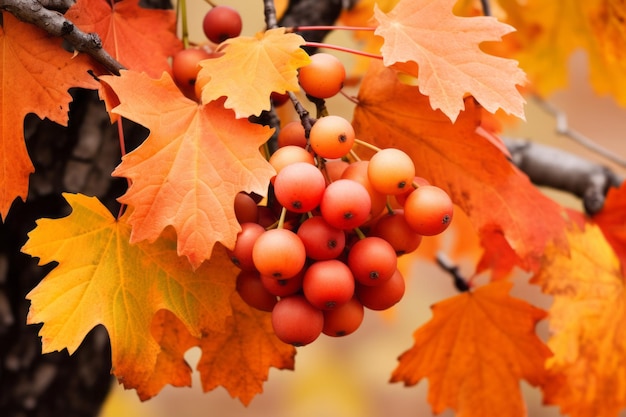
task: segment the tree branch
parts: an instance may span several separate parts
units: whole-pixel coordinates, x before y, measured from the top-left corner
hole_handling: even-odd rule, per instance
[[[603,206],[606,194],[609,188],[619,186],[624,179],[605,166],[595,163],[573,154],[562,150],[522,139],[503,138],[504,142],[512,157],[512,162],[529,177],[533,183],[568,192],[582,199],[585,212],[590,215],[597,213]]]
[[[70,21],[63,16],[59,11],[46,8],[44,4],[49,5],[55,9],[64,7],[69,1],[53,0],[42,1],[32,0],[0,0],[0,9],[7,11],[12,14],[18,19],[24,22],[32,24],[42,29],[51,35],[57,37],[61,37],[71,44],[76,51],[88,54],[110,72],[116,75],[120,75],[120,70],[124,69],[123,65],[113,58],[107,51],[102,48],[102,43],[100,37],[95,33],[85,33],[78,28]]]

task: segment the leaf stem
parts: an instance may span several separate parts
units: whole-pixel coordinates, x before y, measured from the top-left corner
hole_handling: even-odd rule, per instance
[[[350,48],[337,45],[330,44],[317,42],[306,42],[305,46],[313,48],[323,48],[335,50],[339,51],[363,56],[376,59],[383,59],[382,55],[375,54],[362,51]]]
[[[355,233],[358,237],[361,240],[366,238],[366,236],[360,228],[357,227],[353,229]]]
[[[306,26],[295,26],[287,29],[288,32],[312,31],[317,30],[323,30],[327,31],[336,30],[362,31],[373,31],[377,28],[373,27],[360,27],[339,25],[335,26],[330,25],[328,26],[318,25],[320,26]]]
[[[278,221],[277,228],[280,229],[284,228],[284,224],[287,212],[287,209],[284,207],[282,207],[280,216]]]
[[[355,138],[355,143],[361,146],[365,147],[374,151],[377,152],[381,150],[381,148],[362,140],[357,138],[356,140]]]
[[[177,18],[180,18],[182,27],[182,31],[181,36],[184,48],[187,49],[189,46],[189,40],[187,16],[186,0],[179,0],[177,3]]]

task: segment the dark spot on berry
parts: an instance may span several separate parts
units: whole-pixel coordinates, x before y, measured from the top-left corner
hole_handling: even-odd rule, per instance
[[[282,273],[277,271],[277,272],[272,273],[272,276],[277,279],[283,278],[282,277]]]
[[[369,275],[370,279],[371,279],[375,280],[379,278],[380,275],[379,274],[377,271],[371,271]]]
[[[232,263],[238,267],[240,267],[240,260],[236,257],[232,256],[234,257],[231,257],[231,261],[234,262]]]
[[[333,249],[337,247],[337,241],[333,239],[334,240],[329,240],[327,243],[327,247],[331,249]]]
[[[402,181],[398,183],[398,188],[401,189],[405,188],[406,184],[407,185],[406,181]]]
[[[451,219],[451,216],[447,214],[443,216],[442,220],[442,224],[446,224],[450,223]]]
[[[353,213],[349,212],[345,212],[347,213],[344,213],[343,217],[348,220],[353,218]]]
[[[291,204],[293,208],[298,210],[302,208],[302,203],[299,201],[295,201],[291,203]]]
[[[337,336],[344,336],[348,333],[346,331],[342,330],[335,332],[336,337]]]
[[[283,286],[287,285],[287,280],[285,279],[278,279],[277,282],[278,285]]]
[[[336,306],[336,302],[334,301],[328,301],[325,303],[325,307],[328,309],[332,309]]]
[[[347,136],[344,134],[340,134],[338,137],[338,141],[341,143],[345,143],[347,140]]]

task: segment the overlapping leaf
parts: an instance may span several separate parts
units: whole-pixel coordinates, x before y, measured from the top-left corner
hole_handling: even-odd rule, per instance
[[[626,275],[626,181],[618,188],[612,188],[608,191],[604,206],[600,212],[593,216],[593,220],[602,230],[607,240],[611,245],[616,254],[621,261],[623,274]]]
[[[546,251],[544,268],[531,280],[541,286],[544,292],[555,297],[550,312],[550,325],[552,333],[548,343],[555,355],[547,362],[550,378],[544,389],[544,399],[546,403],[560,406],[563,413],[575,417],[616,416],[626,405],[626,344],[626,295],[619,262],[597,225],[588,224],[584,230],[573,229],[569,234],[570,257],[549,246]]]
[[[246,37],[242,36],[224,41],[223,56],[202,61],[200,65],[202,67],[197,78],[197,83],[202,85],[202,102],[207,103],[222,97],[227,97],[224,106],[235,111],[237,117],[247,117],[251,115],[259,115],[262,111],[271,109],[270,96],[271,92],[284,93],[288,91],[299,91],[297,76],[297,69],[309,63],[311,59],[301,47],[305,42],[301,36],[292,33],[286,34],[284,28],[276,28],[258,34],[254,37]]]
[[[64,194],[73,211],[69,216],[59,219],[40,219],[22,251],[40,259],[42,265],[55,261],[59,263],[27,297],[31,302],[27,323],[44,323],[40,331],[44,353],[66,349],[72,354],[86,335],[95,325],[102,324],[107,329],[111,342],[113,371],[127,387],[137,388],[143,398],[153,395],[166,383],[185,383],[184,375],[190,372],[179,356],[187,345],[171,337],[165,341],[162,333],[152,327],[155,314],[162,309],[169,310],[182,322],[189,333],[197,337],[212,331],[224,331],[226,319],[232,314],[229,297],[234,290],[233,266],[224,252],[194,272],[186,260],[177,256],[174,238],[163,236],[151,244],[141,243],[132,246],[129,242],[131,231],[127,214],[117,221],[96,198],[80,195]],[[170,380],[175,373],[179,378]]]
[[[401,0],[387,15],[375,6],[374,14],[379,25],[374,32],[385,39],[381,49],[384,65],[389,66],[398,63],[407,63],[398,67],[414,76],[419,76],[420,93],[429,96],[432,109],[441,109],[453,122],[464,107],[463,99],[467,92],[474,96],[483,107],[492,113],[500,109],[524,119],[524,99],[516,88],[526,82],[525,74],[514,60],[502,58],[484,53],[479,46],[482,42],[500,40],[502,36],[514,30],[511,26],[498,22],[495,18],[482,16],[470,17],[460,17],[453,14],[454,0]]]
[[[271,135],[272,129],[252,123],[245,119],[237,119],[232,111],[224,108],[221,101],[215,101],[202,106],[184,97],[167,73],[160,80],[150,79],[147,75],[125,70],[120,77],[106,76],[101,80],[113,89],[120,104],[111,111],[150,128],[150,135],[140,147],[123,157],[122,162],[112,174],[129,178],[133,183],[120,201],[134,207],[128,221],[133,227],[130,241],[155,240],[167,226],[173,226],[178,236],[178,254],[187,257],[195,268],[211,256],[213,245],[218,241],[229,247],[233,247],[240,228],[234,213],[234,198],[238,192],[243,191],[266,195],[270,177],[276,173],[259,152],[259,148]]]
[[[62,39],[51,38],[46,32],[32,25],[20,22],[9,13],[2,13],[3,22],[0,31],[0,50],[2,54],[2,67],[0,71],[2,96],[0,103],[0,125],[2,129],[0,139],[0,221],[6,217],[13,201],[18,197],[25,201],[28,190],[28,177],[34,170],[25,145],[23,119],[29,113],[33,113],[42,118],[47,118],[62,125],[67,125],[69,105],[72,99],[68,91],[71,87],[96,88],[97,84],[87,72],[92,66],[87,56],[80,55],[72,59],[72,54],[62,48]]]
[[[226,322],[227,330],[223,332],[213,332],[200,341],[202,356],[198,364],[203,388],[206,392],[222,385],[232,396],[239,398],[246,406],[257,393],[262,392],[262,384],[268,377],[268,372],[270,367],[281,369],[294,369],[295,348],[280,341],[274,333],[271,323],[271,315],[257,310],[249,306],[240,298],[238,294],[234,293],[231,298],[233,314]]]
[[[535,324],[545,316],[545,312],[508,294],[513,284],[507,281],[498,281],[433,305],[433,318],[414,333],[414,346],[400,356],[399,363],[392,376],[392,382],[402,381],[407,385],[414,385],[426,377],[429,382],[428,399],[434,413],[443,412],[447,407],[455,410],[458,416],[499,416],[522,417],[526,415],[520,389],[520,380],[524,379],[533,385],[541,385],[544,380],[544,362],[550,355],[550,351],[535,334]]]
[[[358,97],[359,103],[355,110],[353,123],[358,137],[383,148],[392,147],[400,148],[409,154],[415,162],[417,173],[448,192],[453,200],[469,217],[472,223],[483,239],[499,234],[498,243],[505,242],[517,255],[507,259],[518,259],[522,268],[532,270],[538,267],[547,243],[553,241],[561,248],[566,248],[565,225],[561,207],[540,193],[525,176],[510,163],[501,151],[486,138],[477,133],[480,112],[471,99],[466,100],[467,108],[453,124],[442,112],[431,110],[427,97],[421,94],[417,87],[404,84],[398,81],[396,71],[384,67],[379,63],[373,63],[362,84]],[[529,218],[533,220],[533,227],[528,227]],[[506,265],[498,265],[501,272]]]
[[[182,49],[182,42],[176,37],[176,13],[172,10],[147,9],[139,7],[139,0],[110,1],[106,0],[78,0],[66,13],[66,17],[85,32],[95,32],[100,36],[104,48],[125,67],[136,71],[148,73],[152,78],[159,78],[164,71],[170,72],[171,67],[167,59]]]
[[[621,2],[600,0],[580,1],[571,0],[554,2],[548,2],[533,0],[523,2],[508,0],[498,0],[506,15],[506,21],[516,28],[517,32],[512,35],[512,40],[516,47],[512,54],[528,74],[533,88],[541,94],[546,95],[566,85],[570,57],[576,50],[584,49],[589,59],[591,83],[599,94],[611,93],[621,105],[626,105],[626,82],[623,75],[626,70],[626,32],[622,23],[626,17],[626,9]]]

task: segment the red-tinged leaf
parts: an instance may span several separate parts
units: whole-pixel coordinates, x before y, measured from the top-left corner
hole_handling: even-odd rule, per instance
[[[11,13],[2,13],[3,22],[0,31],[0,50],[2,57],[1,81],[0,118],[1,133],[0,140],[0,220],[4,220],[14,200],[18,197],[25,201],[28,191],[28,177],[34,170],[25,145],[23,118],[32,112],[42,119],[47,118],[62,125],[67,125],[69,104],[73,100],[68,91],[71,87],[97,88],[97,82],[86,72],[93,66],[86,55],[74,56],[62,48],[62,39],[50,37],[46,32],[30,24],[20,22]]]
[[[305,42],[301,36],[291,33],[285,33],[285,27],[269,30],[252,37],[241,36],[224,41],[223,56],[202,61],[200,65],[201,69],[197,77],[197,83],[202,85],[202,102],[207,103],[222,97],[227,97],[224,106],[235,111],[237,117],[247,117],[251,115],[259,115],[262,111],[271,109],[270,96],[272,92],[283,93],[287,91],[299,91],[297,76],[297,69],[309,63],[311,59],[301,47]]]
[[[432,109],[441,109],[453,122],[464,108],[464,96],[469,92],[487,110],[494,113],[499,109],[523,119],[525,101],[515,86],[526,83],[526,76],[514,60],[502,58],[484,53],[479,47],[482,42],[500,40],[502,36],[514,30],[511,26],[499,22],[493,17],[480,16],[472,17],[460,17],[453,14],[454,0],[401,0],[387,15],[375,6],[374,13],[379,25],[374,33],[385,38],[381,49],[384,65],[389,66],[398,63],[407,63],[397,68],[419,77],[420,93],[429,96]]]
[[[234,200],[237,193],[243,191],[266,195],[270,177],[276,173],[259,151],[259,147],[271,136],[272,129],[252,123],[245,119],[237,119],[232,111],[223,108],[222,102],[216,101],[202,106],[184,97],[169,75],[165,74],[159,80],[131,71],[124,71],[120,77],[106,76],[100,78],[116,92],[120,103],[112,112],[141,124],[150,130],[150,135],[141,146],[123,157],[122,162],[112,174],[129,178],[133,183],[120,201],[134,208],[128,222],[133,226],[131,241],[138,242],[143,240],[154,241],[167,226],[173,226],[178,236],[178,254],[187,257],[195,268],[210,257],[214,244],[219,241],[228,247],[233,247],[240,228],[234,213]]]
[[[593,216],[593,220],[602,230],[607,240],[611,245],[622,264],[622,273],[626,276],[626,181],[618,188],[613,188],[609,189],[603,208],[600,212]]]
[[[563,250],[567,248],[565,234],[566,222],[560,206],[545,196],[518,170],[494,144],[476,131],[480,126],[480,111],[471,98],[466,100],[467,107],[454,124],[442,113],[431,109],[426,96],[420,94],[417,87],[404,84],[398,81],[397,72],[374,62],[364,78],[358,97],[359,103],[355,110],[353,124],[359,138],[383,148],[394,147],[404,150],[411,156],[416,166],[417,175],[424,177],[431,183],[444,189],[467,215],[484,242],[491,236],[499,234],[516,254],[510,260],[518,259],[520,267],[527,270],[535,270],[539,267],[546,245],[553,240]],[[529,219],[533,220],[533,227],[528,227]],[[500,273],[506,265],[500,263]]]
[[[508,294],[513,284],[507,281],[497,281],[433,305],[433,318],[414,333],[414,346],[400,356],[399,363],[392,376],[392,382],[403,382],[407,385],[414,385],[426,377],[429,382],[428,399],[434,413],[441,413],[447,408],[453,409],[459,417],[493,416],[522,417],[526,415],[519,382],[524,379],[533,385],[541,385],[544,381],[544,363],[551,353],[535,333],[536,323],[545,317],[545,312]]]
[[[177,256],[174,237],[167,233],[151,244],[143,242],[133,246],[129,242],[131,229],[127,222],[128,213],[117,221],[96,198],[80,195],[64,194],[72,209],[71,215],[58,219],[39,219],[22,251],[39,259],[41,265],[55,261],[59,264],[26,296],[31,302],[28,318],[28,324],[43,323],[40,332],[44,353],[66,349],[73,354],[90,330],[100,323],[107,329],[111,343],[113,372],[127,388],[136,388],[141,398],[148,398],[168,383],[185,385],[187,381],[184,375],[190,371],[179,356],[189,343],[164,334],[153,322],[155,314],[162,309],[169,310],[180,320],[191,335],[198,337],[212,331],[225,331],[225,320],[233,313],[228,298],[234,291],[235,269],[223,248],[218,246],[212,259],[194,272],[186,260]]]
[[[139,0],[110,1],[106,0],[79,0],[66,12],[66,18],[70,20],[85,32],[95,32],[100,36],[104,48],[118,61],[127,68],[140,72],[145,72],[154,78],[160,77],[163,71],[171,73],[171,67],[168,58],[183,48],[182,43],[176,36],[176,15],[173,10],[151,9],[146,9],[139,6]]]
[[[565,255],[551,246],[546,249],[544,265],[531,281],[541,286],[544,293],[555,297],[549,313],[551,336],[547,343],[555,355],[547,361],[549,377],[544,387],[544,400],[547,404],[558,405],[563,413],[573,417],[617,416],[626,405],[626,393],[623,388],[626,384],[626,295],[623,276],[618,259],[599,228],[592,224],[587,224],[584,230],[575,227],[569,232],[570,256]]]
[[[271,323],[271,315],[254,309],[241,300],[238,294],[234,293],[231,298],[233,316],[227,320],[225,332],[213,332],[202,339],[200,345],[203,353],[198,365],[204,391],[209,391],[219,386],[223,386],[232,396],[240,399],[242,403],[247,405],[255,395],[263,391],[263,383],[267,380],[270,366],[279,369],[294,369],[295,348],[280,341],[274,334]]]

